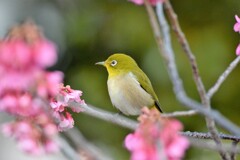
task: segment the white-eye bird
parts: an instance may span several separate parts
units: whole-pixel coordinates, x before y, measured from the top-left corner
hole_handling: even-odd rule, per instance
[[[148,107],[156,107],[162,113],[158,99],[154,91],[151,83],[149,79],[143,71],[139,67],[133,58],[125,54],[117,53],[112,55],[105,61],[96,63],[97,65],[101,65],[105,66],[108,72],[108,79],[107,83],[109,95],[111,100],[112,104],[124,114],[127,115],[139,115],[141,112],[141,108],[145,106]]]

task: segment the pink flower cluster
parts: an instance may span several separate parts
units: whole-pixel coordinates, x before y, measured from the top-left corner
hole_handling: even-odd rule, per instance
[[[180,122],[176,120],[171,119],[167,119],[161,118],[159,112],[155,109],[149,110],[147,107],[143,108],[142,113],[139,118],[140,123],[138,128],[136,129],[134,133],[128,135],[125,139],[125,145],[127,149],[131,152],[131,160],[159,160],[163,159],[174,160],[179,160],[184,157],[185,150],[189,147],[189,143],[187,139],[179,134],[178,131],[182,130],[182,126]]]
[[[148,0],[150,4],[155,6],[158,2],[164,2],[164,0]],[[144,2],[144,0],[128,0],[138,5],[142,5]]]
[[[0,40],[0,111],[8,113],[15,118],[15,121],[5,124],[2,128],[3,133],[7,136],[11,136],[16,139],[20,148],[25,151],[35,154],[46,152],[52,152],[57,150],[57,144],[53,139],[57,132],[59,127],[60,131],[73,125],[73,120],[70,114],[65,111],[66,106],[56,109],[51,108],[50,101],[59,94],[59,89],[62,93],[63,85],[59,88],[59,84],[63,82],[63,73],[58,71],[51,72],[44,69],[53,65],[57,60],[57,53],[55,45],[44,37],[36,25],[31,22],[26,22],[12,28],[5,39]],[[65,87],[66,92],[63,97],[66,99],[73,99],[79,102],[81,93],[80,91],[74,91],[67,87]],[[80,110],[74,107],[73,111],[77,112]]]
[[[240,34],[240,18],[236,15],[235,14],[235,18],[237,22],[236,22],[234,26],[234,30],[235,32],[239,32]],[[240,43],[236,49],[236,53],[239,57],[240,54]]]
[[[41,154],[45,152],[49,153],[58,151],[58,146],[54,140],[52,139],[57,133],[57,127],[45,113],[40,114],[36,115],[36,117],[30,117],[27,119],[18,120],[14,122],[8,123],[2,126],[2,131],[6,136],[13,137],[17,140],[19,148],[28,153],[29,153],[37,155]]]
[[[70,86],[63,87],[65,86],[61,85],[60,88],[59,94],[54,98],[52,99],[50,104],[54,112],[53,114],[56,119],[58,123],[58,129],[59,131],[63,131],[67,129],[72,128],[74,124],[74,121],[71,115],[67,110],[67,108],[70,108],[73,112],[77,112],[78,113],[83,110],[78,106],[80,105],[85,105],[85,104],[84,100],[81,100],[80,97],[82,94],[82,92],[78,90],[74,90],[70,88]]]

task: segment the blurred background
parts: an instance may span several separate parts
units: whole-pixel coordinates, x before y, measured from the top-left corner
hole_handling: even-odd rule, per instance
[[[163,62],[156,45],[144,6],[137,6],[125,0],[71,0],[67,1],[63,0],[0,0],[0,34],[3,38],[9,28],[15,24],[27,19],[32,19],[42,28],[47,38],[53,41],[57,44],[59,51],[59,62],[50,70],[62,70],[65,74],[65,85],[69,84],[73,89],[83,90],[83,98],[86,102],[103,109],[114,112],[118,112],[112,105],[109,98],[107,90],[107,72],[103,67],[95,66],[95,62],[102,61],[114,52],[123,52],[131,55],[150,78],[165,112],[169,112],[181,110],[186,110],[185,106],[180,105],[172,91],[172,85],[170,81]],[[233,31],[233,26],[235,22],[234,14],[240,15],[240,0],[219,1],[199,0],[186,0],[182,1],[176,0],[171,0],[172,4],[178,16],[180,23],[185,34],[197,59],[201,76],[206,87],[208,89],[215,83],[218,77],[226,68],[231,61],[236,57],[235,50],[239,42],[239,35]],[[129,154],[123,145],[123,141],[126,135],[132,131],[86,115],[83,113],[73,115],[75,119],[75,124],[89,141],[101,148],[101,150],[112,157],[117,160],[122,160],[129,159]],[[238,66],[224,83],[217,94],[213,96],[212,106],[235,123],[240,125],[240,104],[238,100],[240,92],[240,78],[239,74],[240,66]],[[189,63],[176,39],[176,35],[172,34],[173,44],[176,55],[177,65],[184,85],[189,96],[197,100],[200,100],[193,80]],[[192,131],[207,132],[204,119],[201,115],[191,117],[178,118],[184,125],[186,131]],[[210,159],[219,159],[218,153],[207,150],[192,147],[188,151],[185,159],[197,160]],[[11,160],[20,159],[8,154],[17,149],[12,140],[4,138],[1,134],[0,147],[0,159],[7,159]],[[25,157],[21,159],[37,159],[34,157]],[[12,149],[6,150],[7,146]],[[48,156],[44,158],[53,159]],[[2,117],[0,120],[5,121]],[[17,153],[23,155],[23,153]]]

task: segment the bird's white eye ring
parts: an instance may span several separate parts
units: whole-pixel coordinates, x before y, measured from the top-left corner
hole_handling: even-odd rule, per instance
[[[111,66],[114,66],[118,63],[116,62],[118,61],[114,60],[112,61],[111,62]]]

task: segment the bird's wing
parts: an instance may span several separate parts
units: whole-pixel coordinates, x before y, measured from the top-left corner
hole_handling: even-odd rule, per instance
[[[160,108],[160,104],[157,96],[154,91],[151,83],[149,79],[144,72],[140,69],[139,70],[133,71],[133,73],[136,77],[141,87],[149,94],[153,97],[156,108],[162,113],[162,109]],[[148,86],[150,87],[147,87]]]

